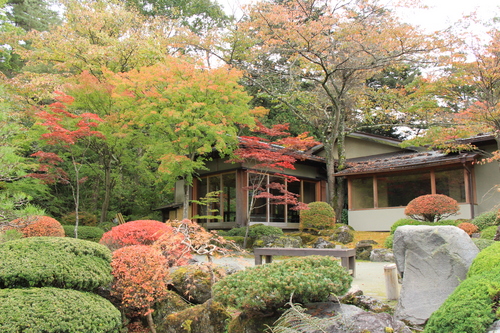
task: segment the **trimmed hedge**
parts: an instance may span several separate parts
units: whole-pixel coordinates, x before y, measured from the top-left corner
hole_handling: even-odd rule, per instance
[[[98,227],[88,226],[79,226],[78,229],[78,238],[81,239],[95,242],[99,242],[99,241],[102,237],[105,231],[102,229]],[[66,237],[70,237],[74,238],[74,225],[63,225]]]
[[[480,234],[480,238],[483,239],[493,240],[495,238],[498,227],[499,226],[489,226],[482,229],[482,230]]]
[[[309,256],[294,258],[263,265],[251,267],[228,276],[216,283],[213,287],[214,300],[218,301],[227,306],[231,306],[244,311],[272,311],[281,307],[290,301],[290,297],[293,293],[293,302],[304,303],[326,301],[330,294],[343,295],[350,287],[352,278],[346,270],[334,258],[325,256]]]
[[[470,277],[495,270],[500,270],[500,242],[495,242],[495,243],[486,248],[479,253],[474,260],[469,269],[467,276]]]
[[[120,332],[121,324],[121,313],[109,301],[95,294],[66,289],[48,288],[11,289],[0,289],[0,333],[16,333],[20,332],[29,333],[109,333]]]
[[[252,238],[256,238],[260,236],[278,235],[282,235],[284,234],[282,229],[278,227],[271,226],[267,226],[259,223],[260,224],[250,225],[249,230],[248,237]],[[226,231],[219,232],[219,235],[226,236],[235,236],[244,237],[246,232],[246,227],[240,227],[238,228],[234,228],[230,230]]]
[[[334,228],[335,224],[335,211],[329,204],[325,202],[318,202],[312,202],[308,204],[308,209],[300,210],[300,220],[299,229],[300,231],[309,230],[317,232],[317,231]]]
[[[95,243],[78,239],[55,237],[34,237],[15,240],[0,244],[0,288],[49,287],[47,286],[62,288],[91,291],[100,286],[108,285],[112,281],[111,268],[111,253],[105,246]]]

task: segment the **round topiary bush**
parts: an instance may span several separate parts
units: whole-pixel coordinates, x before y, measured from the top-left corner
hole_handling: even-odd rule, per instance
[[[51,217],[45,216],[33,216],[26,218],[21,218],[11,221],[9,225],[16,229],[17,229],[23,233],[24,237],[38,237],[42,236],[57,237],[65,237],[65,233],[63,228],[61,224],[55,219]]]
[[[281,228],[272,226],[267,226],[263,224],[259,223],[260,224],[254,224],[249,227],[248,237],[252,238],[256,238],[260,236],[283,235],[283,231]],[[234,228],[225,232],[219,232],[220,235],[227,236],[237,236],[244,237],[246,232],[246,227],[241,227],[237,228]]]
[[[71,333],[92,332],[97,333],[120,332],[121,324],[121,313],[109,301],[95,294],[73,290],[48,287],[46,288],[11,289],[0,289],[0,332],[7,333],[27,332],[38,333]]]
[[[496,270],[500,271],[500,242],[496,242],[489,246],[480,252],[476,257],[470,267],[467,276],[469,277],[491,271]]]
[[[392,225],[390,230],[390,234],[393,235],[396,230],[399,226],[410,225],[424,225],[428,224],[426,223],[412,219],[406,218],[402,218],[404,219],[400,219],[397,221]]]
[[[158,221],[150,220],[138,220],[125,223],[112,228],[111,230],[103,234],[100,243],[108,247],[112,251],[114,251],[125,246],[138,245],[151,245],[161,237],[165,233],[175,233],[174,229],[169,225]]]
[[[496,226],[490,226],[483,229],[480,234],[480,238],[483,239],[493,240],[495,238],[498,227]]]
[[[454,199],[442,194],[432,194],[420,196],[410,201],[405,209],[405,215],[406,215],[413,219],[422,221],[435,222],[443,219],[449,216],[458,214],[459,209],[458,202]]]
[[[500,222],[497,216],[497,212],[495,211],[489,211],[491,212],[486,212],[481,214],[472,220],[471,223],[475,224],[478,228],[480,232],[481,231],[488,227],[493,226],[497,226]]]
[[[471,223],[465,222],[459,223],[457,227],[463,230],[470,236],[478,231],[478,227],[475,225]]]
[[[334,258],[326,256],[309,256],[294,258],[263,265],[251,267],[228,276],[216,283],[213,287],[214,300],[218,301],[227,306],[231,306],[244,311],[260,311],[265,312],[272,311],[283,306],[290,301],[290,297],[293,293],[293,302],[303,303],[325,301],[330,294],[342,295],[349,289],[352,279],[348,272]]]
[[[308,204],[308,209],[300,210],[300,223],[299,227],[301,231],[308,230],[316,232],[327,229],[333,228],[335,225],[335,213],[332,207],[328,203],[324,202],[313,202]]]
[[[96,243],[77,239],[56,237],[34,237],[15,240],[0,244],[0,288],[51,287],[64,288],[91,291],[101,286],[107,285],[112,282],[111,267],[111,253],[106,247]]]
[[[79,226],[78,229],[78,238],[81,239],[95,242],[99,242],[102,237],[104,233],[104,230],[98,227],[88,226]],[[74,225],[63,225],[63,228],[65,232],[66,237],[75,237],[74,230],[75,229]]]

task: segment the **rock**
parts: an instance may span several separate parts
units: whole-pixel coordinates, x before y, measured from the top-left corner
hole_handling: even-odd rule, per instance
[[[356,244],[356,259],[363,260],[370,260],[371,250],[372,252],[373,247],[372,243],[371,243],[367,241],[361,241]]]
[[[370,261],[375,262],[394,262],[395,260],[393,251],[389,249],[373,249],[371,252],[370,257]]]
[[[302,239],[297,236],[269,235],[267,236],[261,236],[256,239],[254,243],[254,247],[267,247],[288,248],[300,248],[302,245]]]
[[[374,313],[389,312],[393,310],[393,309],[390,305],[383,302],[373,297],[364,295],[358,291],[349,292],[345,295],[339,299],[341,303],[346,304],[354,305],[367,311],[374,312]]]
[[[488,333],[500,333],[500,320],[497,320],[490,326],[487,332]]]
[[[339,242],[343,244],[351,243],[354,239],[354,234],[352,230],[347,226],[341,226],[335,230],[335,233],[329,238],[333,241]]]
[[[214,277],[216,282],[226,275],[225,269],[221,266],[210,265],[209,263],[205,263],[201,264],[189,265],[179,267],[171,273],[172,285],[179,294],[190,302],[196,304],[200,304],[204,303],[211,298],[211,291],[212,285],[211,281],[210,266],[212,267]]]
[[[190,307],[182,311],[168,315],[162,322],[156,324],[157,333],[178,333],[182,332],[199,333],[217,333],[224,332],[226,327],[226,321],[230,320],[231,316],[227,311],[220,303],[209,300],[203,304]]]
[[[227,333],[259,333],[266,332],[268,327],[272,327],[275,321],[279,319],[281,312],[272,315],[266,314],[265,316],[261,315],[249,315],[243,312],[231,320],[228,326]]]
[[[465,277],[473,260],[479,251],[468,235],[462,230],[453,226],[407,226],[398,227],[395,232],[393,249],[398,270],[403,278],[399,301],[395,311],[396,319],[404,320],[416,325],[423,325],[433,312],[438,309],[445,300]]]
[[[153,306],[154,311],[152,314],[154,323],[159,323],[163,322],[164,318],[173,313],[179,312],[186,309],[190,307],[189,303],[186,302],[181,296],[176,293],[172,291],[167,291],[167,295],[165,299],[159,302],[155,303],[154,308]]]
[[[313,245],[313,248],[321,249],[328,248],[335,248],[335,244],[334,244],[323,239],[324,238],[319,237]]]

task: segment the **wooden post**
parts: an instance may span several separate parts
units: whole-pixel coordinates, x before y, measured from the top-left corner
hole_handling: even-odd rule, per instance
[[[399,290],[397,272],[396,268],[396,264],[389,264],[384,266],[384,272],[386,288],[386,293],[387,299],[391,300],[395,300],[399,299]]]

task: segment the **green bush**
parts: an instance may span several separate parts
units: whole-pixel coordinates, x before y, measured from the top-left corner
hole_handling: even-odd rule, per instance
[[[88,226],[79,226],[78,229],[78,238],[84,240],[92,241],[95,242],[99,242],[99,241],[104,233],[104,230],[98,227]],[[69,225],[63,225],[64,230],[66,235],[66,237],[73,237],[74,239],[74,228],[76,227]]]
[[[481,251],[476,257],[471,265],[467,274],[468,277],[471,277],[475,275],[480,275],[480,274],[489,272],[500,268],[500,242],[495,242],[495,243]]]
[[[483,229],[480,234],[480,238],[484,239],[493,240],[496,235],[496,234],[498,227],[499,226],[490,226]]]
[[[120,332],[121,324],[121,313],[109,301],[95,294],[66,289],[49,288],[10,289],[0,289],[0,333],[16,333],[20,332],[31,333],[69,333],[92,332],[97,333]]]
[[[218,301],[227,306],[231,306],[244,311],[272,311],[285,305],[293,294],[293,302],[303,303],[325,301],[330,294],[342,295],[349,289],[352,279],[346,270],[334,258],[326,256],[309,256],[289,259],[282,261],[248,268],[228,276],[214,285],[213,290],[214,300]]]
[[[464,280],[446,300],[439,309],[434,312],[426,323],[424,333],[442,333],[446,332],[461,333],[484,333],[496,318],[494,310],[497,301],[495,299],[499,296],[500,290],[500,277],[498,273],[489,272],[485,274],[476,275]]]
[[[309,209],[305,209],[300,211],[300,225],[299,227],[301,231],[306,230],[317,231],[334,228],[335,224],[335,213],[332,207],[328,203],[324,202],[313,202],[308,204]]]
[[[394,235],[392,234],[390,234],[386,239],[384,243],[385,248],[390,249],[394,248],[393,247],[393,241]]]
[[[490,226],[495,226],[499,224],[499,220],[497,218],[497,212],[495,211],[489,211],[491,212],[486,212],[481,214],[472,220],[471,223],[475,224],[478,228],[480,232],[481,231]]]
[[[86,212],[79,212],[79,226],[96,226],[98,222],[98,219],[96,215]],[[75,225],[76,216],[75,212],[71,212],[61,217],[60,222],[64,225]]]
[[[111,253],[105,246],[91,242],[82,240],[62,237],[33,237],[15,240],[0,244],[0,288],[48,287],[46,286],[91,291],[100,286],[108,285],[112,281],[111,268]]]
[[[0,243],[3,243],[9,241],[18,239],[23,238],[23,234],[21,231],[14,229],[9,229],[11,230],[6,230],[2,232],[0,232]]]
[[[250,226],[249,229],[248,237],[252,238],[256,238],[260,236],[279,235],[283,235],[283,231],[280,227],[268,226],[258,223],[260,224],[255,224]],[[228,236],[237,236],[244,237],[246,232],[246,227],[240,227],[238,228],[234,228],[228,231],[224,232],[219,232],[219,235]]]
[[[495,243],[495,241],[487,239],[477,238],[472,238],[472,240],[478,248],[481,251],[493,244]]]
[[[399,226],[410,225],[427,225],[425,222],[419,221],[413,219],[407,218],[403,218],[396,221],[391,227],[390,232],[391,236]]]

